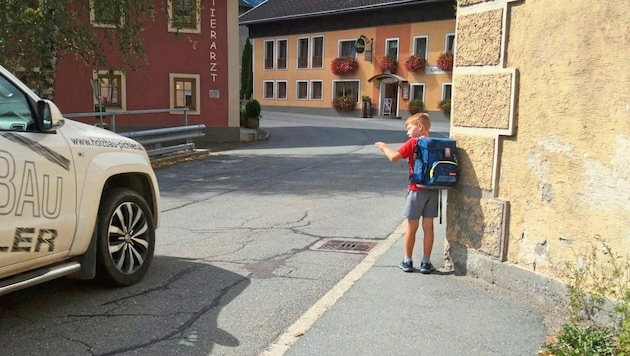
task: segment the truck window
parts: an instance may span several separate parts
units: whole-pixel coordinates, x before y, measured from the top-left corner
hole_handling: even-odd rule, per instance
[[[25,131],[33,129],[35,121],[26,97],[21,91],[5,78],[0,75],[0,131]]]

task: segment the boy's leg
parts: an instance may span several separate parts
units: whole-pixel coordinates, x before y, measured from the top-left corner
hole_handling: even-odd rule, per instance
[[[432,252],[432,248],[434,243],[434,218],[423,217],[422,224],[423,232],[424,236],[423,245],[423,260],[429,260]]]
[[[417,194],[413,191],[408,191],[407,193],[404,216],[407,221],[406,231],[404,241],[404,258],[399,267],[405,272],[412,272],[414,271],[412,259],[412,255],[416,237],[416,233],[419,227],[419,221],[421,213],[418,207],[417,200]]]
[[[423,239],[423,258],[420,265],[420,272],[426,274],[431,273],[434,269],[430,261],[430,259],[434,242],[434,218],[438,216],[438,201],[439,191],[425,191],[422,196],[426,199],[423,211],[422,227],[424,236]]]
[[[399,267],[405,272],[413,272],[414,270],[412,259],[412,255],[415,242],[415,237],[417,230],[419,226],[419,219],[407,219],[407,226],[405,235],[404,240],[404,258]]]
[[[416,233],[418,229],[419,225],[419,220],[413,219],[407,219],[407,227],[405,235],[404,244],[404,251],[405,257],[412,257],[413,250],[415,243]]]

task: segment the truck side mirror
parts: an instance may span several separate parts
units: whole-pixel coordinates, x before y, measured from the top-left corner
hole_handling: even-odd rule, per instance
[[[39,128],[43,131],[49,130],[53,127],[53,123],[51,109],[48,101],[44,100],[39,100],[37,103],[37,119]]]

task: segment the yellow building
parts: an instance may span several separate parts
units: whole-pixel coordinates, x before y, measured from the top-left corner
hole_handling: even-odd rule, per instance
[[[254,98],[259,101],[264,110],[330,115],[360,116],[368,113],[362,99],[369,97],[371,104],[370,116],[408,117],[410,100],[419,99],[424,105],[424,110],[435,115],[449,115],[440,109],[440,102],[451,98],[451,73],[449,68],[438,69],[437,60],[441,54],[453,51],[455,39],[455,15],[452,1],[377,1],[371,0],[355,1],[350,9],[341,1],[320,1],[315,7],[310,0],[269,0],[240,16],[240,24],[248,26],[253,45]],[[415,71],[408,70],[405,64],[411,55],[417,55],[421,61]],[[388,71],[382,66],[385,56],[397,60],[397,66]]]
[[[622,256],[618,262],[626,274],[630,250],[630,65],[627,57],[630,52],[630,1],[541,0],[459,0],[457,11],[457,36],[455,66],[453,73],[453,104],[451,118],[451,135],[457,139],[461,176],[457,189],[448,194],[447,237],[455,270],[482,277],[496,284],[541,297],[555,291],[550,286],[559,279],[567,283],[566,264],[585,266],[585,256],[596,258],[601,265],[591,272],[613,274],[610,255]]]

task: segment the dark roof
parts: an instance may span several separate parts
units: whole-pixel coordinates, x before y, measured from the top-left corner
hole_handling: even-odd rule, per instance
[[[417,4],[420,2],[428,3],[435,2],[453,1],[451,0],[318,0],[267,0],[239,17],[239,21],[241,25],[251,24],[306,17],[322,16],[329,14],[336,14],[344,12],[355,12],[378,8],[382,8]]]

